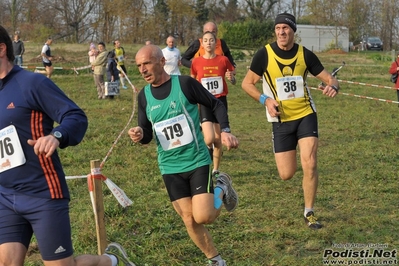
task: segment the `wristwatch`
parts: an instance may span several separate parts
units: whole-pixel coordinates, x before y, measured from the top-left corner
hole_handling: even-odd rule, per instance
[[[221,132],[230,133],[231,133],[231,131],[229,127],[225,127],[227,128],[223,128],[222,127]]]
[[[53,136],[60,142],[61,144],[62,142],[63,136],[61,132],[59,131],[55,131],[49,134]]]
[[[336,87],[338,86],[332,85],[329,86],[332,87],[337,93],[339,89]]]

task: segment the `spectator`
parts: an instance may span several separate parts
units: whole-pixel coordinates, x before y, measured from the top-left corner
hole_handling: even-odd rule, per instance
[[[389,70],[389,73],[392,75],[397,74],[398,76],[399,72],[399,53],[397,53],[397,57],[395,61],[394,62],[393,61]],[[399,102],[399,78],[397,78],[395,85],[394,85],[397,91],[397,96]]]
[[[98,95],[98,99],[104,99],[105,97],[104,76],[106,69],[107,58],[108,52],[107,54],[105,43],[103,42],[99,42],[98,45],[98,49],[99,53],[98,55],[92,64],[94,68],[93,75],[94,73],[94,81],[97,88]]]
[[[180,51],[175,45],[175,39],[173,36],[169,36],[166,41],[167,46],[163,49],[162,50],[164,56],[166,61],[165,64],[164,68],[166,72],[170,75],[179,75],[181,74],[179,68],[181,64],[181,56]]]
[[[90,46],[88,53],[89,59],[89,63],[92,64],[96,58],[98,54],[98,51],[94,43],[91,43]],[[94,67],[94,66],[91,67],[93,73]]]
[[[107,59],[106,71],[107,79],[108,82],[116,82],[117,84],[116,89],[117,87],[119,91],[119,79],[120,81],[119,72],[117,66],[116,56],[114,51],[110,51],[108,54]],[[106,97],[112,99],[114,98],[114,95],[110,95]]]
[[[24,44],[20,38],[19,34],[17,33],[14,35],[13,46],[15,60],[14,58],[14,64],[19,66],[22,67],[23,63],[23,55],[25,51]]]

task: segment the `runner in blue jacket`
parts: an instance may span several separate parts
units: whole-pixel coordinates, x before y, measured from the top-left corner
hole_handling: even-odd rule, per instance
[[[57,148],[64,148],[78,144],[83,138],[88,126],[88,121],[84,112],[70,99],[48,78],[42,75],[27,71],[13,64],[14,58],[12,42],[6,30],[0,25],[0,186],[0,265],[15,265],[22,266],[33,234],[35,234],[44,265],[66,265],[70,266],[83,265],[101,266],[134,265],[127,259],[126,254],[122,247],[116,243],[110,243],[103,256],[85,255],[74,258],[69,213],[69,201],[70,197],[60,159],[57,153]]]

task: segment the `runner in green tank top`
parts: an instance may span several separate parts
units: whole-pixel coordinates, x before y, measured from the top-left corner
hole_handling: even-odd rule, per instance
[[[154,135],[157,136],[156,140],[158,147],[158,160],[161,174],[170,174],[190,171],[202,166],[211,164],[210,157],[203,138],[199,125],[199,114],[197,105],[191,104],[182,92],[178,78],[178,76],[171,76],[171,92],[167,98],[158,101],[151,93],[151,86],[149,83],[145,88],[145,94],[147,103],[146,114],[153,125]],[[162,104],[166,101],[172,104]]]
[[[226,266],[226,261],[222,259],[213,242],[211,235],[204,225],[214,222],[220,214],[223,202],[227,211],[232,211],[238,206],[238,196],[232,186],[232,179],[227,173],[220,173],[216,180],[215,189],[210,172],[210,156],[200,131],[198,104],[204,105],[211,109],[218,120],[222,129],[221,138],[224,145],[229,149],[238,147],[238,139],[230,133],[229,122],[227,112],[222,102],[209,93],[198,81],[188,76],[169,76],[164,69],[165,59],[160,48],[154,45],[146,45],[139,50],[136,55],[136,63],[142,76],[148,84],[138,95],[138,126],[130,129],[128,134],[133,141],[145,144],[150,142],[154,135],[157,144],[158,160],[161,173],[173,207],[181,217],[192,240],[208,259],[211,265]]]

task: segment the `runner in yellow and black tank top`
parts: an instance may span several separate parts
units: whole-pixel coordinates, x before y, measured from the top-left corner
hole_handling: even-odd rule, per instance
[[[306,78],[308,71],[305,60],[304,47],[299,44],[295,56],[288,59],[280,58],[274,51],[270,45],[265,46],[268,57],[268,59],[265,71],[263,75],[263,92],[267,95],[274,98],[280,103],[279,110],[281,113],[280,118],[280,122],[283,122],[297,120],[310,114],[316,112],[315,106],[310,94],[309,90],[306,86]],[[269,122],[278,122],[277,118],[272,118],[266,111]]]
[[[115,54],[119,65],[124,65],[124,60],[125,52],[123,47],[118,47],[120,48],[114,48]]]
[[[127,71],[126,66],[124,63],[126,58],[124,49],[121,45],[120,41],[117,39],[113,42],[114,46],[114,50],[115,56],[117,60],[117,67],[119,71],[119,75],[121,84],[123,89],[127,89],[126,83],[126,79],[125,75],[127,75]]]
[[[318,184],[317,158],[318,140],[318,128],[316,111],[308,89],[306,85],[306,79],[308,72],[327,85],[319,87],[323,94],[332,98],[336,96],[339,88],[339,84],[335,77],[326,71],[317,56],[311,51],[295,42],[295,33],[297,29],[295,16],[288,13],[281,13],[276,16],[274,27],[276,41],[258,50],[252,60],[250,68],[242,82],[242,88],[252,98],[267,108],[268,121],[272,122],[272,131],[273,151],[280,178],[286,180],[293,178],[297,170],[297,151],[299,147],[303,174],[302,185],[304,197],[304,211],[303,218],[307,228],[318,229],[322,228],[314,214],[314,206]],[[263,79],[263,94],[259,92],[256,85],[261,78]]]

